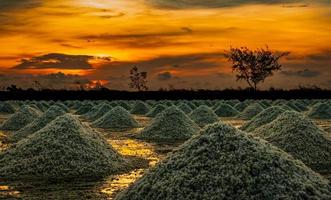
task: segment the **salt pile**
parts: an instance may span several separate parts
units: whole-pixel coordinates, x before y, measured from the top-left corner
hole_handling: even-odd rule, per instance
[[[244,109],[238,116],[238,118],[248,120],[246,119],[251,119],[258,114],[263,111],[263,107],[259,104],[258,103],[254,103],[252,104],[251,104]]]
[[[251,132],[260,127],[271,122],[276,119],[279,115],[285,112],[285,110],[278,106],[273,106],[269,108],[268,108],[260,113],[254,117],[249,121],[244,124],[240,129],[247,132]]]
[[[184,140],[189,139],[193,135],[199,131],[199,126],[188,117],[185,113],[174,106],[171,106],[158,115],[152,120],[151,124],[142,130],[136,137],[142,139],[154,141],[159,142],[169,142],[179,140]]]
[[[128,166],[127,161],[123,158],[101,137],[94,130],[87,126],[82,124],[78,119],[69,114],[57,118],[42,129],[26,139],[22,140],[13,147],[5,151],[0,153],[0,177],[11,179],[61,179],[70,180],[74,178],[99,178],[125,170]]]
[[[294,159],[289,155],[270,144],[259,141],[236,129],[230,126],[219,123],[209,126],[203,130],[199,137],[195,137],[187,142],[165,160],[152,169],[134,184],[118,195],[117,200],[132,200],[151,199],[174,200],[183,199],[187,200],[216,199],[325,199],[330,199],[331,195],[331,189],[327,181],[307,167],[301,162]]]
[[[238,115],[239,114],[238,110],[237,110],[231,106],[227,104],[224,103],[219,105],[218,106],[215,110],[216,115],[218,115],[220,117],[234,117]]]
[[[120,106],[118,106],[112,109],[103,116],[94,122],[93,125],[94,127],[112,129],[119,130],[123,130],[135,128],[139,127],[139,126],[138,122],[134,119],[128,111]]]
[[[141,101],[138,101],[138,103],[137,101],[131,110],[131,113],[137,115],[144,115],[148,113],[150,109],[149,106],[145,103]]]
[[[190,115],[191,119],[197,124],[201,127],[203,127],[209,124],[210,124],[214,123],[218,121],[218,117],[214,112],[214,111],[207,106],[206,105],[202,105],[195,109]]]
[[[21,108],[12,115],[1,125],[0,129],[3,130],[7,130],[14,131],[18,130],[22,128],[33,121],[35,118],[39,117],[41,113],[33,108],[32,108],[29,106],[22,106]]]
[[[301,160],[307,165],[313,169],[320,171],[327,171],[331,172],[331,139],[326,137],[327,133],[318,127],[308,118],[301,114],[297,112],[291,111],[287,111],[282,114],[276,119],[272,122],[261,127],[252,132],[257,136],[266,140],[276,146],[287,152],[297,159]]]
[[[11,136],[9,138],[10,141],[15,142],[16,142],[38,131],[46,126],[46,125],[59,116],[64,115],[66,112],[60,107],[56,105],[52,105],[47,111],[30,123],[16,132]]]

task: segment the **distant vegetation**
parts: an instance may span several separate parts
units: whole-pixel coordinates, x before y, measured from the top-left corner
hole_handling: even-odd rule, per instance
[[[236,78],[237,76],[237,81],[242,80],[246,81],[250,88],[257,90],[258,84],[262,83],[268,77],[272,76],[275,71],[281,70],[282,66],[278,61],[283,57],[289,55],[289,52],[278,53],[269,49],[268,46],[265,49],[263,48],[255,50],[251,50],[246,47],[236,48],[230,48],[230,50],[225,53],[225,57],[232,63],[232,67],[233,71],[237,73]]]

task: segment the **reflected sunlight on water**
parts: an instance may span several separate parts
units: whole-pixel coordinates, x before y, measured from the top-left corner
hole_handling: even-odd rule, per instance
[[[149,161],[149,166],[152,167],[156,165],[160,161],[162,156],[156,153],[154,147],[150,144],[140,141],[132,139],[123,139],[119,140],[109,139],[108,142],[121,154],[125,156],[132,156],[139,157],[145,159]],[[141,177],[144,173],[146,169],[136,169],[128,173],[115,176],[111,177],[111,179],[105,182],[101,188],[101,192],[107,194],[109,197],[109,199],[113,199],[117,193],[128,187],[132,183]]]
[[[0,185],[0,192],[1,196],[5,196],[9,198],[18,198],[20,196],[20,192],[15,190],[11,187],[6,185]]]
[[[221,118],[221,122],[222,121],[226,123],[229,124],[234,127],[237,128],[239,128],[247,121],[245,120],[230,118]]]
[[[132,139],[124,139],[122,140],[108,140],[109,143],[121,154],[127,156],[135,156],[143,158],[149,161],[150,162],[150,166],[154,166],[160,160],[160,156],[159,155],[155,153],[155,150],[153,146],[144,142]]]

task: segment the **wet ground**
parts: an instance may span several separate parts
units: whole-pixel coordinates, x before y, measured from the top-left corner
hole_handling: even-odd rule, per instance
[[[112,199],[121,191],[128,187],[132,183],[139,178],[150,168],[155,166],[159,162],[166,157],[167,154],[181,144],[157,144],[149,143],[129,137],[142,129],[143,128],[133,129],[133,130],[117,132],[109,130],[97,129],[117,151],[124,156],[135,157],[143,159],[147,162],[147,165],[142,165],[142,167],[133,170],[127,173],[111,176],[99,181],[83,180],[67,183],[56,183],[32,181],[16,182],[10,182],[0,179],[0,199],[29,199],[44,200],[46,196],[49,199]],[[145,117],[135,116],[136,120],[145,127],[151,120]],[[9,133],[0,132],[0,141],[4,141],[6,136]],[[0,150],[6,149],[8,145],[0,146]]]
[[[96,181],[86,180],[64,183],[55,183],[30,181],[20,182],[10,182],[0,179],[0,199],[34,199],[38,200],[51,199],[114,199],[117,194],[122,191],[139,178],[149,169],[153,167],[167,156],[167,154],[177,148],[181,144],[156,144],[145,142],[141,140],[133,139],[131,136],[141,130],[143,128],[140,128],[127,131],[117,131],[97,129],[117,151],[124,156],[132,156],[146,160],[148,164],[127,173],[108,177],[102,180]],[[243,120],[239,120],[231,118],[222,118],[221,120],[238,128],[246,121]],[[322,129],[330,129],[331,125],[331,120],[317,120],[316,122]],[[135,119],[144,126],[146,126],[150,123],[150,119],[142,116],[135,116]],[[8,132],[0,132],[0,141],[4,141]],[[0,142],[0,151],[5,149],[9,146]],[[4,120],[6,117],[0,115],[0,122]]]

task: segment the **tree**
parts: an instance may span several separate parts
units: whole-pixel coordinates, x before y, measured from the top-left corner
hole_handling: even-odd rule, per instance
[[[236,78],[237,76],[237,81],[245,80],[252,89],[257,90],[258,83],[263,83],[267,77],[272,76],[275,71],[281,70],[282,66],[279,62],[280,58],[281,58],[290,54],[290,52],[275,52],[271,50],[266,45],[266,49],[263,48],[255,50],[251,50],[246,47],[236,48],[230,48],[230,50],[225,52],[225,56],[228,60],[228,61],[232,62],[232,70],[237,73]]]
[[[148,90],[147,83],[147,72],[139,72],[139,70],[137,66],[134,66],[130,71],[130,80],[129,87],[133,89],[138,89],[136,90],[141,91]]]

